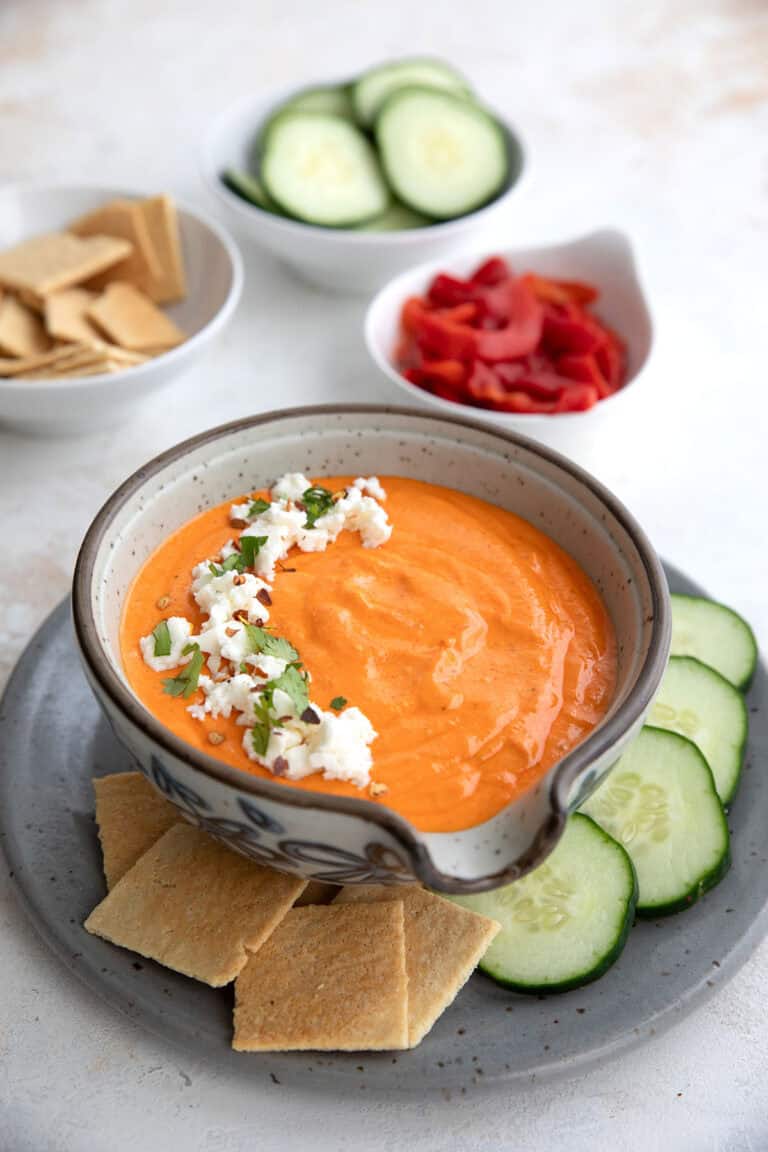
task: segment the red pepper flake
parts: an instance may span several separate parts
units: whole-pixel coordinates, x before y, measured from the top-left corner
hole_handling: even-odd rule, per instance
[[[276,757],[271,766],[271,769],[274,775],[278,776],[282,776],[286,774],[289,768],[289,764],[286,758],[282,756]]]
[[[321,723],[320,718],[312,707],[308,706],[300,715],[300,719],[305,723],[313,725],[317,725]]]
[[[269,592],[266,588],[262,588],[257,592],[256,599],[258,600],[265,606],[270,606],[272,603],[272,599]]]

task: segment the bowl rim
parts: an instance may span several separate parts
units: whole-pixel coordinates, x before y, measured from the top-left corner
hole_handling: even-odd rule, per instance
[[[170,366],[182,362],[216,335],[227,323],[239,303],[244,283],[244,270],[243,259],[238,247],[226,228],[211,216],[177,197],[173,194],[172,198],[177,209],[213,234],[226,255],[231,273],[231,283],[224,301],[210,319],[198,330],[177,346],[140,364],[127,367],[117,374],[103,373],[95,375],[18,381],[15,377],[0,377],[0,390],[11,392],[21,391],[31,395],[54,388],[59,390],[84,388],[107,383],[114,387],[116,376],[122,381],[134,382],[138,377],[151,374],[153,368]],[[134,188],[130,190],[120,187],[83,184],[32,182],[5,182],[0,187],[0,200],[7,193],[104,193],[105,199],[112,198],[138,199],[160,194]]]
[[[613,716],[603,721],[550,771],[551,813],[524,854],[490,874],[469,880],[448,874],[436,867],[422,832],[393,809],[372,800],[297,789],[237,769],[192,746],[169,730],[138,700],[112,666],[102,647],[91,601],[97,552],[117,512],[140,490],[147,480],[191,451],[239,432],[300,417],[360,415],[436,419],[423,411],[403,406],[352,404],[321,404],[268,411],[223,424],[195,435],[161,453],[131,474],[104,503],[89,527],[78,552],[73,579],[72,606],[75,635],[86,669],[109,700],[143,735],[182,762],[220,782],[288,806],[318,809],[361,818],[383,828],[401,845],[419,877],[439,891],[467,893],[497,887],[518,878],[537,863],[543,850],[556,842],[564,826],[569,794],[579,776],[642,719],[654,696],[666,666],[671,632],[671,612],[666,580],[661,563],[643,529],[628,510],[600,481],[566,458],[526,436],[459,418],[443,418],[442,423],[481,432],[538,455],[589,489],[627,533],[634,544],[647,578],[652,602],[652,629],[645,658],[632,690]]]
[[[474,418],[487,421],[488,425],[504,429],[527,425],[561,426],[575,420],[585,421],[606,410],[606,405],[617,406],[647,369],[653,354],[655,339],[654,322],[647,294],[639,271],[633,243],[628,233],[616,226],[602,226],[548,243],[511,247],[506,244],[495,250],[464,250],[445,259],[433,259],[408,268],[392,277],[377,290],[368,303],[363,323],[364,340],[368,354],[378,369],[393,383],[415,400],[449,417],[455,413],[473,415],[480,412],[485,415]],[[426,280],[441,271],[450,271],[449,265],[457,260],[479,262],[496,254],[514,260],[516,254],[530,250],[556,252],[586,242],[608,237],[624,246],[632,276],[649,325],[649,344],[646,356],[632,376],[615,392],[601,400],[589,410],[578,412],[552,413],[506,413],[446,400],[418,387],[403,376],[390,360],[373,335],[374,320],[385,299],[407,280],[418,277]],[[401,290],[401,304],[409,293]]]
[[[519,156],[519,170],[513,181],[491,200],[465,215],[415,228],[376,232],[314,224],[266,211],[236,195],[223,182],[213,159],[214,142],[226,124],[249,111],[260,112],[262,123],[272,107],[276,107],[282,99],[300,91],[297,87],[283,85],[267,94],[242,96],[222,109],[208,126],[199,155],[199,165],[206,184],[220,200],[236,210],[243,220],[253,219],[253,212],[270,228],[297,236],[312,235],[336,240],[347,245],[373,246],[387,242],[399,247],[429,237],[446,236],[484,218],[506,203],[511,194],[518,192],[527,178],[530,162],[528,149],[518,126],[483,101],[481,106],[491,112],[501,125],[508,140]],[[351,78],[322,80],[302,87],[339,86],[348,84]]]

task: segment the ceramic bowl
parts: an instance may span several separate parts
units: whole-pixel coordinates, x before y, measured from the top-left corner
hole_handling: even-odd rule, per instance
[[[365,319],[365,339],[370,356],[381,372],[413,401],[448,415],[462,415],[508,430],[520,431],[560,450],[569,451],[576,435],[592,440],[604,434],[616,412],[624,408],[638,386],[640,376],[650,360],[653,342],[653,329],[648,303],[641,283],[629,237],[617,230],[603,229],[572,240],[539,247],[476,251],[447,262],[436,262],[411,269],[386,284],[372,300]],[[596,308],[601,318],[625,340],[627,348],[627,381],[622,389],[586,412],[552,415],[501,413],[444,400],[412,384],[395,368],[392,355],[398,339],[402,306],[409,296],[424,294],[434,275],[442,270],[464,278],[490,254],[504,255],[513,269],[522,273],[529,270],[558,278],[584,280],[595,285],[600,293]]]
[[[524,166],[523,147],[516,132],[506,126],[510,156],[510,176],[504,191],[487,206],[460,218],[424,228],[379,233],[318,227],[266,212],[231,192],[221,181],[221,173],[228,168],[249,170],[258,132],[271,112],[297,90],[293,88],[246,98],[224,112],[211,127],[201,156],[204,178],[219,201],[229,223],[311,283],[343,293],[367,293],[381,286],[391,277],[417,263],[444,258],[469,245],[479,246],[484,235],[493,235],[508,212],[512,196],[518,191]]]
[[[239,421],[190,439],[141,468],[115,492],[90,526],[78,559],[74,582],[74,621],[87,676],[116,734],[151,781],[193,821],[241,853],[289,871],[334,883],[422,881],[438,891],[467,893],[491,888],[512,880],[543,859],[559,838],[566,815],[587,796],[639,729],[663,674],[669,647],[670,613],[665,579],[657,557],[639,526],[609,492],[580,469],[522,437],[478,424],[402,409],[330,406],[272,413]],[[231,768],[176,737],[146,710],[128,688],[119,653],[118,630],[125,595],[142,563],[170,533],[203,509],[269,483],[282,472],[295,470],[314,476],[345,473],[400,474],[459,489],[522,515],[547,533],[575,557],[599,588],[614,622],[618,643],[618,678],[615,696],[605,720],[526,794],[490,820],[462,832],[424,833],[381,803],[299,790]]]
[[[174,382],[199,359],[230,318],[239,300],[243,280],[242,261],[235,245],[224,229],[201,213],[177,202],[181,239],[188,286],[187,298],[167,309],[169,316],[190,336],[181,346],[121,373],[78,378],[18,381],[0,378],[0,423],[34,434],[75,434],[122,422],[145,398]],[[115,198],[131,199],[148,194],[107,187],[35,186],[0,187],[0,250],[36,234],[63,229],[69,222]]]

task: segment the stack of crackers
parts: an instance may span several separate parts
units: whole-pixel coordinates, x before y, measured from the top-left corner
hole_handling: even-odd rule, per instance
[[[0,376],[21,379],[88,376],[122,371],[177,346],[186,336],[158,305],[176,303],[187,294],[177,214],[173,201],[166,195],[139,200],[114,200],[71,223],[66,231],[36,236],[0,253]]]
[[[95,780],[96,810],[108,894],[85,921],[87,931],[216,988],[235,981],[233,1048],[243,1051],[406,1049],[417,1045],[463,986],[498,931],[500,925],[417,886],[356,885],[343,888],[304,880],[260,865],[233,852],[183,820],[177,809],[160,797],[140,773],[123,773]]]

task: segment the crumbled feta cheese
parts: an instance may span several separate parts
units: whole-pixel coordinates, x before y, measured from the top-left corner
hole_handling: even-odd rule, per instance
[[[373,476],[368,478],[358,477],[352,485],[363,493],[380,501],[386,501],[386,493],[377,477]]]
[[[170,617],[167,621],[171,644],[170,654],[166,656],[154,656],[155,638],[153,633],[140,639],[140,647],[145,663],[153,670],[157,672],[170,670],[188,662],[191,658],[191,653],[183,656],[183,650],[189,642],[192,630],[190,622],[185,617]]]
[[[311,487],[311,481],[301,473],[288,473],[281,476],[271,489],[272,500],[300,501],[305,491]]]
[[[366,787],[370,781],[372,761],[370,745],[377,735],[367,718],[359,709],[352,707],[339,714],[323,711],[313,706],[320,719],[320,724],[309,725],[297,719],[289,719],[271,732],[265,756],[261,756],[254,751],[250,730],[244,734],[243,746],[249,758],[261,764],[277,775],[292,780],[298,780],[319,772],[327,779],[347,781],[360,788]],[[275,766],[278,760],[284,760],[287,765]],[[284,695],[278,691],[275,696]]]
[[[263,599],[258,598],[259,593],[270,595],[270,587],[264,580],[250,573],[238,574],[234,570],[214,576],[207,568],[193,580],[192,590],[194,599],[203,612],[208,613],[209,621],[206,627],[222,624],[229,624],[236,612],[245,612],[251,624],[259,620],[266,622],[269,618],[269,610]],[[200,565],[193,572],[199,573]]]

